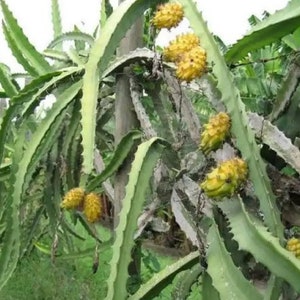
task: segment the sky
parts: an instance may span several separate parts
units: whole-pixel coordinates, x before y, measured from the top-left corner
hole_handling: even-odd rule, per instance
[[[250,27],[247,19],[253,14],[260,17],[264,11],[273,12],[286,6],[288,0],[205,0],[197,0],[198,8],[202,11],[205,18],[211,31],[216,34],[227,44],[231,44],[244,35]],[[31,42],[40,51],[44,50],[53,38],[50,8],[51,10],[51,0],[6,0],[6,2]],[[100,0],[59,0],[62,18],[63,32],[71,31],[76,24],[83,31],[91,34],[94,30],[98,23],[100,12]],[[2,30],[0,30],[0,62],[3,62],[9,66],[13,72],[21,72],[20,68],[14,59],[4,40]],[[187,21],[184,21],[178,29],[171,30],[171,34],[167,30],[163,30],[158,37],[157,43],[161,46],[165,46],[176,34],[186,31],[188,27]],[[111,0],[113,5],[117,5],[118,0]],[[3,15],[0,15],[1,20]]]

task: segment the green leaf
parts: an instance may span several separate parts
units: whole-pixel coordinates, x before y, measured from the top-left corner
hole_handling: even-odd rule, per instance
[[[281,85],[277,93],[275,101],[273,103],[273,107],[269,117],[270,121],[274,121],[274,120],[278,119],[279,115],[282,114],[287,107],[291,102],[291,100],[298,87],[299,83],[300,73],[300,66],[299,68],[300,59],[298,56],[291,64],[289,68],[288,72],[285,77],[281,84]]]
[[[29,218],[26,219],[26,224],[25,221],[22,225],[22,230],[21,234],[22,238],[21,248],[20,257],[22,258],[23,256],[27,251],[31,244],[33,239],[34,239],[36,232],[39,228],[40,223],[41,219],[43,216],[45,209],[42,205],[40,207],[36,209],[34,215]],[[29,199],[30,202],[33,199]],[[27,224],[26,225],[26,226],[23,225]]]
[[[119,70],[121,70],[126,66],[130,65],[130,64],[139,62],[140,61],[152,61],[155,57],[156,53],[146,48],[139,48],[135,50],[134,50],[127,54],[120,56],[116,57],[108,66],[105,70],[102,75],[102,80],[106,77]]]
[[[91,49],[89,58],[86,64],[85,73],[83,79],[83,92],[81,113],[82,117],[81,123],[82,127],[83,163],[83,173],[90,174],[93,167],[93,152],[95,148],[95,137],[96,119],[98,88],[100,79],[117,47],[118,47],[121,40],[125,35],[128,30],[136,20],[137,17],[143,14],[145,10],[156,3],[163,2],[156,0],[149,1],[139,0],[130,0],[122,2],[107,20],[104,27],[101,30],[101,34],[95,42]]]
[[[233,237],[239,243],[239,248],[248,251],[253,255],[255,259],[265,265],[274,274],[290,283],[297,292],[300,292],[299,277],[300,279],[300,260],[295,257],[292,253],[283,248],[280,244],[278,239],[271,235],[267,228],[262,225],[259,220],[250,217],[246,211],[244,206],[242,200],[235,197],[231,200],[219,204],[219,206],[226,215],[228,219]]]
[[[6,98],[7,96],[7,94],[2,90],[0,90],[0,98]]]
[[[58,257],[57,256],[57,260],[77,260],[82,258],[91,257],[94,255],[95,251],[95,247],[90,247],[92,248],[87,249],[72,253],[64,254]],[[99,250],[100,253],[105,251],[109,249],[110,246],[111,248],[111,241],[105,241],[100,245]]]
[[[89,54],[89,50],[84,49],[86,48],[85,41],[77,40],[74,41],[75,48],[78,54],[80,53],[80,55],[87,57]],[[74,32],[77,32],[82,33],[82,32],[75,24],[74,28]],[[93,42],[89,45],[92,45],[94,41],[94,36],[90,36],[93,38]]]
[[[90,35],[82,32],[72,31],[74,32],[67,32],[59,35],[55,37],[55,39],[46,47],[49,48],[54,48],[58,45],[66,41],[81,41],[86,43],[91,46],[94,42],[94,38]]]
[[[48,75],[33,81],[10,100],[10,105],[6,111],[1,121],[0,135],[0,139],[3,143],[0,143],[0,161],[2,161],[5,148],[5,143],[9,130],[11,127],[11,123],[13,119],[19,112],[23,104],[31,100],[34,93],[40,86],[44,81],[49,81],[49,77],[50,79],[56,74],[50,74],[52,75],[46,74]]]
[[[70,60],[74,65],[80,66],[84,67],[83,66],[85,62],[85,58],[80,57],[80,56],[77,51],[76,49],[75,51],[75,49],[71,47],[67,52],[67,54]]]
[[[11,171],[10,176],[8,182],[8,193],[5,201],[2,207],[3,213],[1,220],[4,225],[5,223],[5,229],[1,237],[2,241],[2,245],[0,255],[0,290],[4,286],[11,276],[16,266],[19,257],[20,245],[20,234],[19,223],[18,208],[20,203],[19,199],[14,201],[12,197],[15,187],[16,175],[18,171],[18,165],[16,162],[20,161],[22,157],[22,148],[24,144],[25,140],[25,131],[23,131],[15,144],[15,151],[12,157]]]
[[[288,4],[284,9],[278,11],[271,15],[267,18],[256,25],[249,31],[247,35],[240,40],[229,49],[225,55],[226,62],[230,64],[246,56],[248,52],[261,48],[278,40],[283,37],[292,32],[299,27],[300,19],[300,0],[291,0]]]
[[[30,164],[28,166],[26,177],[30,180],[31,176],[39,162],[42,158],[59,138],[60,133],[61,135],[62,124],[65,119],[68,110],[65,109],[75,96],[74,95],[72,99],[72,92],[69,97],[68,94],[65,94],[66,91],[72,91],[72,87],[76,90],[81,85],[81,81],[77,82],[70,86],[67,84],[61,87],[63,91],[62,94],[57,94],[57,102],[60,102],[61,106],[65,105],[64,109],[59,113],[57,111],[57,103],[54,104],[52,109],[48,111],[45,120],[51,119],[57,114],[56,118],[49,129],[44,135],[39,145],[37,150],[31,158]],[[59,174],[56,174],[55,178],[59,178]],[[49,204],[53,207],[53,202]],[[25,179],[24,184],[25,182],[25,186],[27,182]],[[44,125],[42,121],[40,125]],[[49,220],[54,222],[54,217],[52,220]],[[67,97],[65,99],[60,97]],[[52,194],[54,189],[52,187]]]
[[[129,132],[126,136],[124,136],[118,145],[110,161],[102,173],[97,176],[92,180],[89,182],[87,188],[86,187],[87,192],[92,191],[99,187],[101,184],[103,182],[108,178],[114,174],[122,164],[132,150],[133,146],[135,145],[136,141],[137,140],[141,139],[142,136],[140,131],[134,130]]]
[[[178,191],[178,187],[175,185],[172,192],[171,199],[171,204],[172,212],[176,221],[176,222],[180,227],[180,229],[184,232],[186,236],[191,242],[194,246],[198,246],[199,245],[199,241],[197,223],[190,211],[185,207],[184,202],[179,196]],[[194,210],[194,208],[196,207],[192,206]]]
[[[100,31],[103,28],[106,22],[107,18],[111,15],[113,11],[113,7],[111,5],[109,0],[101,0],[101,6],[100,23]]]
[[[27,187],[28,181],[30,176],[29,167],[33,170],[32,159],[38,156],[40,157],[46,153],[38,148],[41,144],[57,118],[61,116],[61,113],[65,108],[73,99],[77,95],[80,90],[82,85],[81,80],[65,90],[58,98],[57,101],[45,119],[43,119],[38,128],[33,134],[26,150],[23,152],[27,130],[26,121],[19,131],[14,153],[12,159],[11,175],[9,180],[10,188],[7,199],[5,211],[6,229],[0,256],[0,290],[10,277],[16,266],[18,260],[20,247],[20,237],[18,209],[24,191]]]
[[[202,276],[202,300],[220,300],[219,294],[217,290],[214,287],[212,283],[212,279],[211,278],[207,272],[204,272]]]
[[[269,281],[268,279],[268,284],[267,288],[265,292],[265,299],[272,300],[279,300],[282,293],[283,280],[281,278],[277,277],[273,274],[271,274]]]
[[[98,237],[96,229],[94,226],[95,225],[90,224],[81,213],[77,213],[76,216],[88,234],[92,237],[98,242],[101,244],[102,242],[100,238]]]
[[[3,15],[7,28],[7,30],[11,36],[14,41],[16,46],[23,55],[24,57],[32,67],[35,71],[37,75],[42,75],[51,72],[52,68],[41,54],[37,51],[24,34],[22,28],[18,24],[16,20],[6,4],[4,0],[0,1]]]
[[[160,293],[162,289],[172,282],[173,278],[180,272],[184,270],[188,269],[194,266],[198,263],[199,257],[199,252],[195,251],[180,259],[171,265],[166,267],[161,271],[153,276],[149,281],[142,285],[136,293],[128,298],[128,300],[141,300],[152,299]]]
[[[20,64],[21,64],[25,71],[26,70],[31,76],[35,77],[38,76],[38,73],[31,65],[27,60],[24,55],[22,51],[17,45],[16,41],[13,39],[11,34],[4,23],[2,23],[3,32],[6,40],[10,49],[12,52],[12,53],[18,62]]]
[[[69,56],[63,51],[52,49],[47,49],[43,51],[43,55],[46,57],[51,59],[54,60],[65,62],[70,62],[71,60]]]
[[[76,68],[70,68],[70,71],[60,72],[55,72],[44,75],[37,78],[31,81],[27,86],[11,99],[9,108],[6,111],[1,124],[0,133],[0,139],[3,143],[0,143],[0,162],[3,157],[5,141],[12,121],[15,116],[19,113],[21,108],[25,106],[25,107],[22,113],[23,118],[31,114],[36,106],[38,106],[41,95],[42,96],[50,90],[54,89],[57,84],[67,78],[71,76],[80,69]]]
[[[52,0],[51,3],[51,12],[53,29],[54,37],[55,38],[61,35],[62,33],[61,15],[60,12],[58,0]],[[61,45],[57,47],[58,50],[62,50],[62,46]]]
[[[9,176],[10,172],[10,163],[6,164],[1,164],[0,167],[0,182],[3,181],[7,180]]]
[[[100,29],[103,28],[106,22],[108,15],[107,17],[106,10],[106,2],[109,2],[105,0],[101,0],[101,7],[100,20],[99,25],[100,23]]]
[[[80,122],[80,99],[76,99],[75,104],[74,102],[73,108],[70,119],[64,138],[64,146],[62,152],[63,157],[66,157],[66,164],[69,166],[66,171],[65,181],[65,192],[78,185],[74,181],[74,177],[76,177],[76,171],[80,169],[81,165],[78,163],[78,159],[79,151],[77,151],[80,137],[80,132],[79,128]],[[71,151],[75,149],[77,155],[73,155],[73,151]]]
[[[286,36],[282,39],[284,43],[285,43],[291,48],[295,51],[299,51],[300,49],[300,26],[294,33],[287,36]]]
[[[70,187],[66,190],[68,190],[73,187],[76,186],[80,185],[79,181],[81,178],[80,173],[81,175],[81,162],[79,165],[78,161],[80,161],[82,150],[82,148],[80,144],[80,113],[78,117],[79,117],[77,126],[77,128],[75,122],[78,120],[76,120],[77,114],[76,114],[73,120],[73,124],[76,128],[70,128],[70,130],[72,129],[74,134],[73,137],[75,138],[70,142],[66,140],[69,144],[66,143],[67,150],[66,163],[69,167],[67,170],[66,177],[66,181],[68,187]],[[67,139],[69,136],[68,134]]]
[[[18,91],[16,87],[13,82],[12,78],[8,71],[6,66],[4,64],[0,63],[0,83],[6,94],[10,97],[12,97],[17,94]]]
[[[69,233],[81,241],[86,241],[86,238],[82,236],[77,233],[75,228],[70,224],[69,223],[66,219],[63,218],[61,222],[62,225],[64,230],[65,231]]]
[[[213,285],[219,293],[221,299],[227,300],[230,299],[236,299],[240,300],[245,299],[245,300],[254,299],[258,300],[263,298],[251,283],[246,279],[238,268],[234,264],[229,254],[226,249],[223,241],[218,230],[217,226],[214,222],[210,229],[208,234],[207,239],[209,246],[207,252],[207,259],[208,267],[207,271],[210,276],[212,280]]]
[[[198,263],[189,269],[181,272],[181,273],[177,275],[172,284],[173,287],[172,292],[172,299],[187,299],[191,291],[191,289],[192,285],[196,282],[202,271],[202,266]]]
[[[229,71],[223,56],[220,52],[201,14],[192,0],[178,0],[183,4],[185,11],[185,15],[190,22],[191,26],[195,32],[201,39],[201,43],[207,53],[207,57],[208,63],[212,65],[213,72],[217,80],[217,87],[221,93],[222,100],[226,107],[227,111],[231,118],[231,132],[235,139],[237,147],[241,152],[243,159],[247,162],[249,170],[249,176],[254,185],[254,191],[260,202],[260,207],[264,215],[266,223],[272,233],[277,236],[283,239],[283,228],[280,219],[280,215],[276,204],[275,197],[272,191],[270,181],[267,175],[265,165],[260,155],[260,151],[256,143],[254,134],[247,123],[249,123],[244,104],[242,102],[238,91],[234,84],[232,75]]]
[[[110,276],[108,280],[108,293],[106,299],[113,300],[120,300],[125,299],[127,294],[126,289],[126,284],[128,277],[128,268],[131,258],[131,251],[134,245],[134,234],[137,227],[137,220],[142,210],[145,199],[145,193],[149,186],[149,181],[155,166],[162,150],[162,144],[167,143],[163,140],[158,138],[153,138],[141,144],[140,144],[136,152],[129,176],[129,180],[126,188],[125,197],[122,202],[122,209],[119,216],[119,223],[115,231],[116,238],[112,248],[113,252],[113,256],[110,263],[111,269]]]
[[[41,252],[45,254],[50,256],[51,254],[51,247],[48,245],[44,244],[40,242],[34,242],[34,246]]]

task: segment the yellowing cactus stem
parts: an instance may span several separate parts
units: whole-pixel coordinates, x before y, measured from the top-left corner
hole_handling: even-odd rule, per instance
[[[206,177],[205,181],[200,184],[200,186],[207,196],[211,198],[220,198],[230,196],[234,194],[242,182],[246,179],[247,175],[247,166],[244,160],[237,158],[233,158],[233,159],[226,161],[222,163],[216,168],[211,171]]]

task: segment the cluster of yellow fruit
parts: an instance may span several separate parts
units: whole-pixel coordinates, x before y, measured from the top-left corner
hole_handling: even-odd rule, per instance
[[[246,162],[241,159],[236,157],[219,164],[219,166],[215,168],[207,175],[205,179],[200,185],[200,186],[207,196],[213,198],[220,198],[233,195],[243,181],[245,181],[247,176],[248,170]],[[218,148],[228,135],[230,127],[230,118],[225,112],[221,112],[210,118],[208,123],[204,125],[204,130],[201,135],[200,149],[206,154]]]
[[[194,79],[201,76],[206,71],[206,51],[201,47],[199,38],[193,33],[188,33],[177,36],[175,40],[171,41],[169,45],[163,51],[163,55],[166,60],[175,63],[177,67],[176,74],[177,78],[183,81],[189,82]],[[183,18],[184,14],[182,5],[175,3],[167,3],[159,6],[152,21],[155,27],[159,29],[165,28],[169,29],[178,25]]]
[[[102,210],[102,207],[101,200],[100,196],[95,193],[90,193],[86,194],[83,188],[74,188],[69,191],[65,195],[61,204],[61,207],[65,209],[83,209],[84,214],[89,222],[92,223],[96,222],[100,218]]]
[[[286,245],[286,249],[291,252],[299,259],[300,259],[300,239],[298,238],[292,237],[294,238],[292,238],[288,240]]]

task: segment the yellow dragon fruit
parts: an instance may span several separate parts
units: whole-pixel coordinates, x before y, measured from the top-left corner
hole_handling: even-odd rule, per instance
[[[90,193],[86,195],[84,199],[84,213],[86,217],[87,220],[91,223],[93,223],[100,219],[102,211],[102,207],[101,200],[100,196],[95,193]]]
[[[185,33],[187,34],[182,34],[177,36],[168,46],[164,48],[163,52],[163,56],[166,61],[176,62],[177,61],[182,57],[182,55],[190,51],[195,47],[199,46],[200,40],[198,36],[193,33]]]
[[[298,238],[292,237],[294,238],[292,238],[288,240],[286,245],[286,249],[291,252],[299,259],[300,259],[300,239]]]
[[[204,130],[201,135],[201,140],[200,147],[204,154],[208,154],[211,151],[217,149],[220,145],[225,139],[229,132],[230,126],[230,120],[229,116],[225,113],[221,112],[216,115],[210,118],[208,123],[204,125]]]
[[[200,185],[200,186],[206,195],[211,198],[220,198],[230,196],[234,194],[242,182],[246,180],[247,174],[247,165],[245,161],[239,158],[234,158],[220,164],[219,166],[215,168],[207,175],[205,179]]]
[[[159,5],[156,11],[152,20],[153,25],[157,28],[160,29],[165,28],[169,29],[173,27],[176,27],[182,20],[184,16],[184,13],[182,5],[178,3],[172,2],[171,3],[167,3],[165,4]]]
[[[189,51],[182,55],[182,56],[178,62],[176,63],[177,67],[176,74],[177,78],[183,81],[189,82],[194,79],[201,76],[205,71],[206,69],[206,51],[200,46],[196,46]]]
[[[63,208],[68,209],[75,209],[79,207],[83,202],[84,197],[85,193],[83,189],[81,188],[73,188],[66,193],[60,206]]]

